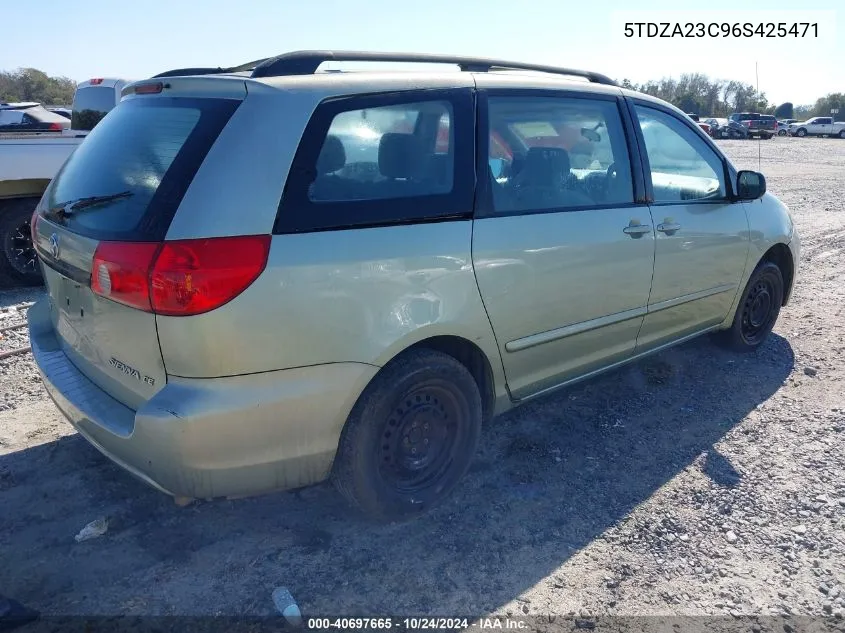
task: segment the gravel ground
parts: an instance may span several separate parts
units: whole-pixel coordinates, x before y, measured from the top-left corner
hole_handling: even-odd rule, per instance
[[[306,615],[505,613],[599,617],[609,615],[826,615],[840,627],[845,609],[845,341],[845,300],[845,142],[832,139],[776,139],[764,142],[724,141],[722,145],[738,166],[757,170],[759,147],[770,190],[791,206],[805,249],[795,293],[765,348],[750,357],[727,353],[703,338],[493,420],[483,435],[483,446],[465,482],[446,506],[408,525],[376,526],[351,516],[329,485],[241,500],[200,503],[184,508],[126,475],[76,435],[44,394],[29,354],[0,361],[0,590],[50,614],[272,614],[271,591],[279,585],[290,589]],[[0,327],[22,317],[8,307],[34,299],[38,290],[0,294]],[[102,516],[110,520],[106,535],[78,544],[73,537],[85,524]],[[0,342],[0,351],[26,344],[26,331],[11,331]]]

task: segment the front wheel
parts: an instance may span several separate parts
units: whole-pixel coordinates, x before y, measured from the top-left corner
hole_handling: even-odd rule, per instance
[[[752,274],[741,297],[731,328],[719,333],[720,344],[739,352],[752,352],[764,343],[775,324],[783,302],[784,288],[783,276],[778,266],[770,262],[761,262]]]
[[[381,370],[361,396],[350,414],[342,433],[332,473],[333,483],[352,505],[371,517],[382,520],[403,520],[421,514],[443,501],[451,492],[468,469],[480,436],[482,420],[482,402],[478,386],[467,368],[451,356],[431,350],[412,350],[393,360]]]
[[[802,128],[801,128],[797,130],[796,135],[799,137],[804,137],[808,134],[807,133],[806,129]]]
[[[39,198],[21,198],[4,202],[0,201],[0,288],[9,284],[14,285],[36,286],[42,283],[36,254],[31,236],[30,223],[34,210],[38,203]]]
[[[778,132],[778,136],[787,136],[787,131],[785,130],[781,130]]]
[[[838,138],[843,139],[845,140],[845,129],[844,129],[840,131],[838,135]]]

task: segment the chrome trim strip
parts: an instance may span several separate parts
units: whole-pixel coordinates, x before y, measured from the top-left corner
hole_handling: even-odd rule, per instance
[[[645,306],[613,314],[535,334],[508,342],[504,348],[509,352],[515,352],[570,336],[644,316],[647,312]]]
[[[657,347],[637,354],[612,364],[573,378],[541,390],[533,394],[514,400],[514,402],[521,403],[536,398],[554,391],[580,382],[620,367],[688,341],[720,328],[720,323],[706,328],[672,341],[666,343]]]
[[[647,311],[649,314],[671,308],[686,303],[701,299],[718,294],[733,291],[737,288],[736,284],[726,284],[709,289],[700,291],[649,305]]]

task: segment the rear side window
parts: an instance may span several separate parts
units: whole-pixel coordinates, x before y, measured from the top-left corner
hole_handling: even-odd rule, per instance
[[[211,146],[239,103],[235,100],[171,98],[142,98],[124,101],[104,118],[71,156],[51,183],[46,198],[46,213],[72,231],[99,240],[159,241],[163,239],[184,194]],[[84,203],[76,210],[67,205],[92,196],[115,196],[98,204]],[[61,214],[51,213],[58,206],[68,210]]]
[[[470,90],[417,91],[332,99],[319,106],[308,125],[297,152],[284,190],[275,229],[279,233],[334,229],[432,220],[471,216],[474,182],[474,130],[472,96]]]
[[[450,121],[452,116],[451,105],[445,101],[431,101],[362,109],[338,113],[331,122],[315,165],[316,177],[309,188],[309,199],[314,202],[335,202],[392,198],[402,198],[449,193],[452,188],[454,156],[448,149],[448,138],[443,149],[437,147],[443,120]],[[425,131],[417,132],[430,118],[438,122],[437,137],[431,139]]]
[[[87,86],[76,90],[72,107],[71,125],[73,130],[85,130],[90,131],[109,111],[115,107],[117,98],[115,88],[100,86]]]

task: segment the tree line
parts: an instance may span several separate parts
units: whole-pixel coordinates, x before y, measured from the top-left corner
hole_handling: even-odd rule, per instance
[[[76,81],[65,77],[51,77],[39,70],[32,68],[24,68],[9,72],[0,71],[0,102],[38,102],[44,105],[55,106],[71,105],[76,87]]]
[[[778,104],[769,102],[764,91],[758,92],[754,85],[734,80],[712,79],[703,73],[690,73],[680,75],[679,79],[667,78],[636,84],[625,78],[619,83],[624,87],[639,91],[662,99],[671,103],[686,112],[713,117],[725,117],[734,112],[755,112],[774,115],[780,118],[795,118],[802,119],[814,116],[831,116],[831,109],[839,109],[840,113],[833,115],[837,121],[845,121],[845,93],[831,93],[816,100],[815,104],[807,105],[794,105],[789,102]]]
[[[845,93],[832,93],[820,98],[812,105],[775,104],[769,102],[764,92],[758,92],[753,85],[734,80],[713,79],[702,73],[681,74],[678,79],[666,78],[636,84],[627,79],[620,81],[621,85],[668,101],[686,112],[715,117],[726,117],[733,112],[751,111],[775,115],[779,118],[807,118],[813,116],[830,116],[831,109],[840,109],[839,114],[833,116],[839,121],[845,121]],[[32,68],[23,68],[10,72],[0,72],[0,102],[33,101],[48,105],[69,105],[72,101],[76,85],[73,80],[65,77],[51,77],[39,70]]]

